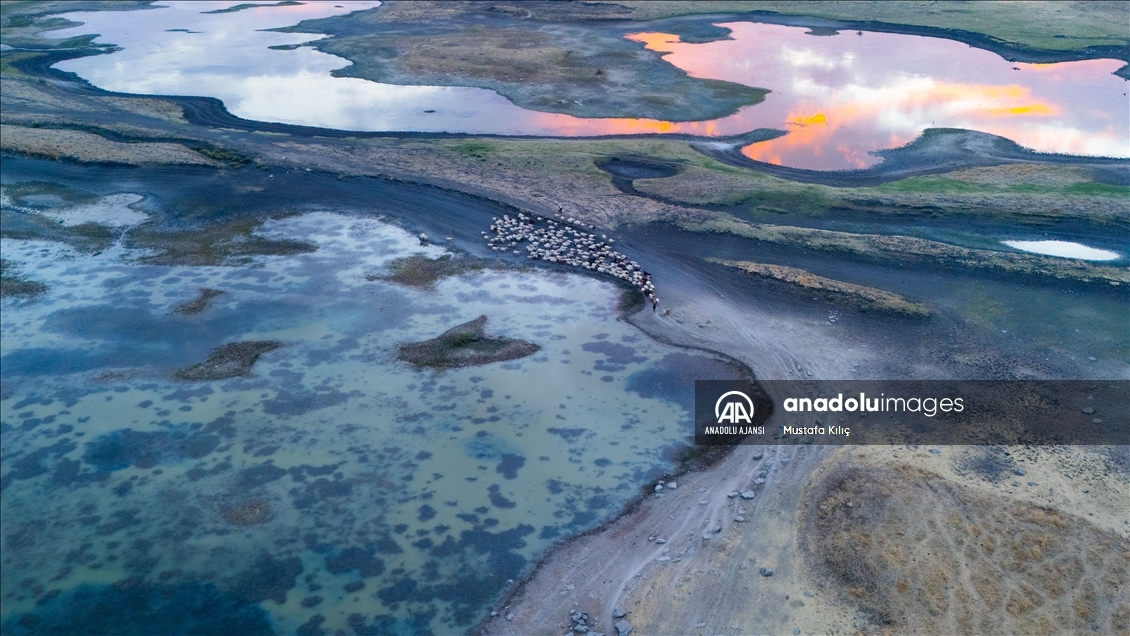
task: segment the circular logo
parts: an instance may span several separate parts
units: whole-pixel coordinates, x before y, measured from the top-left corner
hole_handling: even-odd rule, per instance
[[[738,391],[728,391],[720,396],[716,402],[715,407],[715,416],[718,422],[728,421],[730,423],[737,423],[741,420],[751,423],[754,412],[754,406],[752,401],[744,392]],[[736,396],[741,398],[745,403],[744,405],[736,400],[728,403],[723,406],[723,401],[732,396]]]

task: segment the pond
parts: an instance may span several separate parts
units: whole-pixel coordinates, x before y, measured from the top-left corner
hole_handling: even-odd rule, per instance
[[[245,634],[264,626],[290,634],[312,621],[330,632],[449,633],[467,630],[555,542],[598,525],[640,494],[642,486],[675,467],[675,451],[686,444],[693,377],[736,377],[736,369],[719,359],[658,344],[618,318],[619,286],[566,273],[483,269],[441,279],[430,290],[383,280],[393,260],[414,255],[435,258],[448,253],[378,219],[326,210],[269,221],[258,235],[315,242],[317,251],[291,256],[262,256],[234,266],[155,266],[137,262],[145,253],[116,245],[97,254],[80,253],[52,241],[2,239],[5,256],[50,285],[46,294],[29,301],[5,299],[3,315],[3,401],[4,633],[21,633],[21,620],[64,634],[95,620],[108,633],[124,633],[164,613],[197,606],[210,626],[229,621]],[[479,316],[487,316],[486,333],[534,342],[541,350],[522,359],[436,372],[396,360],[398,345],[428,339]],[[205,359],[212,349],[229,342],[274,342],[244,375],[215,380],[179,379],[177,371]],[[53,218],[72,219],[96,204],[118,223],[145,210],[141,195],[119,192],[80,209],[44,208]],[[141,604],[150,614],[95,612],[98,603]],[[175,629],[190,631],[187,617]]]
[[[1059,240],[1042,240],[1032,241],[1008,240],[1001,243],[1018,250],[1039,254],[1093,261],[1108,261],[1120,259],[1118,252],[1090,247],[1079,243]]]
[[[627,35],[693,76],[729,81],[772,90],[764,102],[713,121],[671,122],[643,119],[589,119],[522,109],[492,90],[469,87],[404,86],[331,76],[331,71],[350,65],[347,60],[299,45],[325,36],[265,30],[378,6],[377,2],[310,3],[215,13],[222,3],[174,2],[150,10],[70,13],[63,16],[83,25],[49,33],[53,38],[98,32],[98,42],[119,45],[117,52],[60,62],[55,67],[75,73],[105,90],[143,94],[212,96],[221,99],[230,112],[245,119],[364,131],[418,131],[508,135],[575,136],[663,133],[726,136],[763,128],[787,129],[788,135],[743,149],[751,159],[800,168],[827,170],[864,168],[880,161],[869,152],[904,145],[931,127],[963,128],[1000,135],[1037,151],[1113,157],[1129,156],[1130,111],[1125,80],[1111,74],[1124,63],[1107,59],[1048,64],[1011,63],[995,54],[947,39],[872,32],[845,32],[816,36],[806,28],[743,22],[721,24],[731,31],[730,39],[700,44],[685,43],[669,33],[640,32]]]

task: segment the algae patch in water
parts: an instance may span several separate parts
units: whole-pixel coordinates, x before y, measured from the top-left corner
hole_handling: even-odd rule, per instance
[[[244,341],[225,344],[213,350],[205,361],[178,370],[173,374],[177,379],[189,381],[202,381],[227,379],[248,374],[254,364],[262,354],[284,346],[279,341]]]
[[[197,266],[245,264],[257,255],[286,256],[317,251],[317,247],[311,243],[290,239],[273,239],[254,234],[263,222],[258,219],[239,219],[190,230],[166,232],[151,228],[139,228],[127,237],[130,247],[159,250],[158,254],[140,259],[145,264],[171,266],[178,265]]]
[[[13,297],[32,297],[46,292],[47,286],[43,283],[25,279],[16,274],[14,266],[10,261],[0,260],[0,297],[4,298]]]
[[[193,315],[201,313],[211,307],[212,299],[227,293],[221,290],[202,288],[197,298],[177,305],[174,309],[174,313],[181,315]]]
[[[533,354],[541,349],[540,345],[525,341],[503,337],[486,336],[484,328],[488,317],[483,315],[471,321],[455,326],[434,339],[402,345],[397,351],[397,358],[415,365],[440,369],[473,366],[522,358]]]
[[[431,289],[438,280],[445,277],[457,275],[467,271],[484,269],[488,264],[485,260],[466,257],[454,258],[449,253],[432,260],[420,254],[394,260],[390,264],[390,274],[386,276],[368,275],[367,280],[384,280],[423,289]]]

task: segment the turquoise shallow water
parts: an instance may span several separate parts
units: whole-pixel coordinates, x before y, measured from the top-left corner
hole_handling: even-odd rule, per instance
[[[455,633],[467,631],[553,543],[612,517],[651,480],[672,467],[672,451],[687,440],[687,411],[696,377],[733,377],[734,370],[720,361],[652,342],[614,313],[620,288],[591,278],[550,272],[487,270],[442,280],[430,291],[370,279],[385,273],[390,260],[411,254],[442,255],[441,247],[422,248],[407,232],[378,220],[317,211],[265,224],[262,234],[315,241],[319,250],[299,256],[259,257],[240,267],[157,267],[136,264],[137,253],[118,247],[87,256],[53,242],[3,240],[4,256],[51,287],[43,297],[2,301],[3,495],[2,617],[5,633],[46,633],[80,625],[128,634],[131,625],[226,626],[242,633]],[[488,332],[537,342],[543,349],[526,359],[438,373],[416,370],[394,359],[397,344],[426,339],[485,313]],[[280,340],[285,346],[262,356],[249,376],[210,382],[176,382],[171,374],[227,341]],[[171,311],[203,288],[224,290],[209,310],[187,317]]]

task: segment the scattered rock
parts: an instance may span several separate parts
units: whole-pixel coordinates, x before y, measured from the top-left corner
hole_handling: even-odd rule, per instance
[[[809,590],[806,590],[802,593],[807,597],[812,598],[816,595],[813,592]]]
[[[1017,468],[1014,470],[1014,474],[1018,476],[1024,476],[1027,474],[1026,469],[1022,468]]]
[[[720,523],[716,523],[712,529],[714,533],[720,533],[723,529],[721,524]]]
[[[673,559],[672,558],[668,556],[662,556],[664,557],[659,557],[658,560],[660,562],[665,562],[663,563],[669,562]]]
[[[617,631],[618,636],[628,636],[632,631],[632,625],[625,620],[618,620],[614,625]]]
[[[764,567],[759,568],[759,573],[764,577],[769,577],[773,576],[773,571],[771,568],[762,566]]]
[[[731,491],[727,496],[730,498],[734,498],[738,496],[740,494],[736,491]]]
[[[931,448],[933,449],[929,449],[929,453],[937,455],[942,453],[941,452],[941,451],[938,449]]]
[[[1093,420],[1092,418],[1092,423],[1098,425],[1096,424],[1100,424],[1104,421],[1099,418],[1094,418]]]
[[[625,617],[627,613],[621,606],[618,605],[613,608],[612,613],[613,618],[619,619]]]
[[[745,517],[741,515],[738,515],[733,519],[737,522],[743,522],[745,521]]]
[[[1082,413],[1089,415],[1093,414],[1095,413],[1095,409],[1091,407],[1086,407],[1082,409]]]
[[[675,482],[670,482],[664,485],[668,489],[673,490],[677,488],[677,483]]]
[[[755,460],[760,460],[764,456],[764,452],[759,450],[758,452],[757,450],[753,456],[754,461]]]
[[[754,491],[750,490],[746,490],[748,491],[744,491],[739,495],[744,499],[748,499],[746,500],[754,499],[755,495]]]
[[[658,544],[664,544],[668,541],[664,538],[658,538],[654,541]],[[1083,491],[1086,492],[1088,491]]]
[[[514,614],[512,613],[508,613],[505,618],[506,621],[512,621]]]
[[[712,538],[713,534],[710,532],[705,532],[702,534],[702,538],[708,540]]]
[[[664,486],[660,484],[655,486],[654,491],[657,493],[661,492],[664,488]]]

